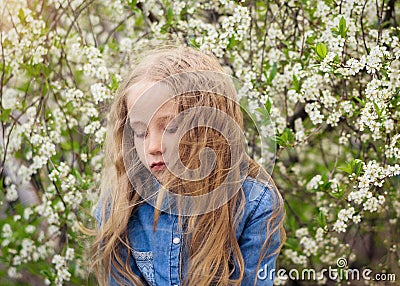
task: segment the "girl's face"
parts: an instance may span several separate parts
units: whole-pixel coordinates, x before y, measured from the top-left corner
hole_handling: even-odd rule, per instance
[[[177,147],[175,135],[177,127],[170,122],[176,115],[177,108],[175,103],[171,98],[170,93],[167,87],[159,83],[154,84],[153,82],[141,81],[128,89],[127,98],[128,115],[130,124],[134,134],[134,139],[136,150],[140,160],[151,173],[161,182],[167,166],[173,159],[172,155],[177,153]]]

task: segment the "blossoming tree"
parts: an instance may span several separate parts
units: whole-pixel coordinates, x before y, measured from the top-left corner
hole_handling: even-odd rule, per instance
[[[109,0],[103,1],[63,0],[31,1],[1,1],[1,55],[0,198],[0,283],[56,284],[97,284],[89,277],[87,252],[90,239],[80,232],[77,223],[96,228],[90,213],[97,198],[108,105],[135,55],[144,50],[156,39],[159,43],[175,40],[215,54],[229,73],[242,82],[241,99],[260,120],[271,118],[275,128],[271,130],[259,126],[257,133],[252,127],[246,130],[251,146],[252,155],[264,164],[267,160],[259,155],[260,136],[272,136],[277,146],[273,176],[285,199],[287,240],[279,259],[279,267],[283,269],[312,269],[317,273],[331,266],[356,269],[369,268],[374,271],[399,274],[400,257],[398,232],[400,211],[399,167],[400,149],[400,79],[399,2],[391,0],[315,1],[163,1]],[[291,284],[292,277],[277,275],[276,284]],[[329,280],[344,280],[344,276],[330,277],[324,274],[318,282],[325,283]],[[346,265],[336,265],[338,258],[346,258]],[[302,280],[300,285],[314,285],[315,281]]]

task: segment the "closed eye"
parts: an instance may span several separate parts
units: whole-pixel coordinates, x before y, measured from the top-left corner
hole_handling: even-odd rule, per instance
[[[138,138],[143,138],[145,137],[147,132],[145,131],[139,130],[135,130],[133,129],[134,136]]]
[[[176,132],[178,128],[177,126],[172,126],[170,127],[165,129],[165,131],[172,134]]]
[[[130,126],[134,134],[134,137],[139,138],[144,138],[146,136],[147,130],[146,126],[143,122],[139,122],[135,121],[137,122],[133,122]]]

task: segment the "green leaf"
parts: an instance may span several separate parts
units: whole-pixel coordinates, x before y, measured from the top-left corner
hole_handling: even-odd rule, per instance
[[[72,170],[72,172],[81,184],[82,184],[83,180],[81,175],[80,174],[79,170],[76,170],[78,169],[74,167]]]
[[[41,65],[42,70],[43,74],[47,77],[49,77],[51,72],[52,71],[50,67],[46,65]]]
[[[329,190],[331,188],[332,182],[328,182],[324,184],[324,190]]]
[[[235,36],[233,35],[229,40],[229,42],[226,49],[228,50],[235,46],[235,44],[238,42],[235,40]]]
[[[344,38],[345,38],[347,33],[346,22],[346,21],[343,16],[342,16],[339,23],[339,33],[343,39]]]
[[[361,171],[362,165],[363,162],[360,160],[359,161],[358,160],[356,164],[355,162],[355,170],[354,172],[358,175],[359,175]]]
[[[80,146],[80,145],[77,141],[73,141],[72,143],[69,141],[64,141],[66,142],[61,142],[61,146],[64,150],[68,151],[72,151],[76,153],[78,153],[80,149],[79,150]]]
[[[119,45],[113,40],[108,42],[108,47],[113,50],[115,51],[119,51]]]
[[[167,10],[166,17],[167,15],[167,25],[170,25],[172,23],[173,19],[173,9],[172,7],[168,7]]]
[[[117,32],[121,32],[125,31],[126,27],[127,26],[123,23],[124,24],[119,25],[115,31]],[[137,8],[138,11],[141,11],[139,10],[141,9]],[[136,12],[135,10],[132,11]]]
[[[288,128],[285,128],[285,130],[288,135],[288,137],[289,143],[293,144],[295,137],[293,133],[292,129]]]
[[[273,83],[272,82],[277,73],[277,65],[278,64],[274,63],[271,69],[270,74],[268,80],[269,83]]]
[[[257,107],[259,108],[256,108],[256,111],[265,117],[269,117],[269,113],[268,110],[261,107]],[[244,110],[245,112],[247,111],[245,110]]]
[[[268,113],[269,114],[270,114],[271,106],[271,102],[269,98],[268,99],[265,104],[266,105],[264,105]]]
[[[326,219],[324,214],[322,213],[324,212],[319,211],[318,218],[318,222],[319,226],[323,227],[326,226]]]
[[[378,118],[380,118],[382,113],[382,111],[378,106],[374,100],[373,103],[373,104],[378,115]]]
[[[291,238],[289,237],[286,239],[285,246],[290,248],[293,249],[297,249],[298,247],[298,240],[294,239],[296,238]]]
[[[360,174],[363,162],[363,161],[359,159],[355,159],[350,162],[346,162],[346,165],[344,166],[338,167],[338,169],[343,171],[349,174],[353,174],[354,173],[358,175]]]
[[[110,88],[112,91],[116,91],[118,89],[119,85],[118,81],[115,75],[113,74],[111,78],[111,81]]]
[[[316,52],[321,59],[324,59],[326,56],[328,52],[328,50],[325,44],[321,43],[318,43],[316,47]]]
[[[20,8],[18,12],[18,18],[20,19],[21,23],[25,23],[25,16],[24,12],[22,8]]]
[[[352,97],[360,103],[360,104],[364,106],[365,104],[363,100],[356,96]]]
[[[200,44],[198,43],[194,37],[190,39],[189,42],[189,46],[192,47],[196,48],[200,48]]]
[[[331,6],[335,3],[334,2],[333,0],[324,0],[325,4],[330,7],[333,7]]]
[[[331,28],[331,30],[332,34],[337,36],[340,35],[340,34],[338,30],[338,28]]]
[[[338,167],[338,171],[339,170],[346,172],[348,174],[352,174],[353,172],[353,167],[351,163],[347,162],[346,161],[346,165]]]
[[[344,193],[344,190],[341,190],[337,192],[329,192],[330,196],[331,196],[336,199],[341,199],[339,198],[343,197]]]
[[[53,280],[52,277],[53,279],[53,274],[52,274],[50,269],[42,269],[41,271],[40,269],[40,274],[41,274],[45,277],[49,278],[49,279]]]
[[[291,147],[294,141],[294,136],[293,131],[289,128],[285,128],[281,135],[279,136],[275,136],[275,139],[276,143],[284,147]]]
[[[1,116],[1,121],[4,122],[8,119],[10,114],[12,110],[13,109],[2,109]]]
[[[41,94],[43,98],[48,92],[48,84],[46,81],[43,85],[42,91]]]
[[[300,85],[298,80],[296,76],[294,74],[293,77],[293,81],[294,89],[298,92],[300,92]]]
[[[275,143],[281,146],[284,146],[285,145],[283,140],[282,137],[283,136],[277,136],[277,135],[274,137],[274,141],[277,142]]]
[[[186,21],[187,23],[188,19],[188,7],[186,6],[181,10],[180,15],[180,20]]]
[[[137,0],[131,0],[133,1],[128,1],[128,3],[130,7],[132,10],[132,11],[136,11],[139,9],[135,6],[137,5]]]

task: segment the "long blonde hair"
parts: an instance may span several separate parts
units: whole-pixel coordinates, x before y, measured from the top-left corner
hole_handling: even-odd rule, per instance
[[[184,240],[189,253],[188,275],[182,279],[184,285],[239,285],[244,275],[244,261],[236,237],[235,230],[244,212],[245,200],[243,188],[233,193],[228,191],[232,186],[229,182],[240,182],[243,175],[241,171],[245,169],[248,176],[273,184],[274,212],[265,229],[267,236],[260,254],[259,265],[263,258],[274,234],[279,231],[281,238],[281,245],[271,256],[279,252],[285,237],[283,226],[283,201],[270,175],[244,152],[241,145],[243,126],[243,116],[232,84],[218,75],[212,79],[205,71],[223,75],[223,70],[215,57],[187,47],[166,47],[154,51],[142,59],[119,89],[111,108],[109,116],[105,147],[106,153],[101,183],[102,213],[102,223],[94,242],[92,250],[92,266],[100,285],[107,285],[110,273],[121,286],[129,282],[135,285],[146,285],[131,270],[129,262],[130,245],[127,229],[129,219],[144,201],[138,189],[143,182],[151,182],[145,178],[140,184],[132,181],[142,177],[134,175],[145,169],[137,157],[134,146],[127,148],[124,136],[129,112],[127,105],[127,90],[134,84],[144,80],[152,82],[164,81],[177,94],[178,112],[183,112],[193,107],[211,107],[222,111],[234,120],[240,130],[229,134],[229,138],[217,130],[203,126],[191,129],[184,135],[179,143],[179,155],[184,165],[190,169],[196,169],[201,164],[199,154],[205,148],[210,148],[214,152],[216,159],[213,171],[202,180],[191,180],[179,178],[172,174],[168,174],[164,186],[175,194],[186,196],[197,196],[211,194],[215,189],[225,190],[210,198],[209,205],[217,205],[216,209],[209,210],[185,217],[185,232],[192,239]],[[175,206],[182,226],[182,218],[185,214],[184,206],[179,201]],[[233,263],[238,266],[240,275],[236,280],[231,278]],[[156,207],[153,226],[155,231],[161,210]],[[175,75],[180,75],[186,73],[195,75],[177,82]],[[198,91],[185,92],[184,82]],[[121,254],[124,248],[128,250],[127,258],[124,262]],[[232,144],[236,146],[236,154],[231,154]],[[127,153],[132,162],[127,165]],[[225,200],[225,204],[219,205],[217,201]],[[219,127],[226,130],[223,124]]]

